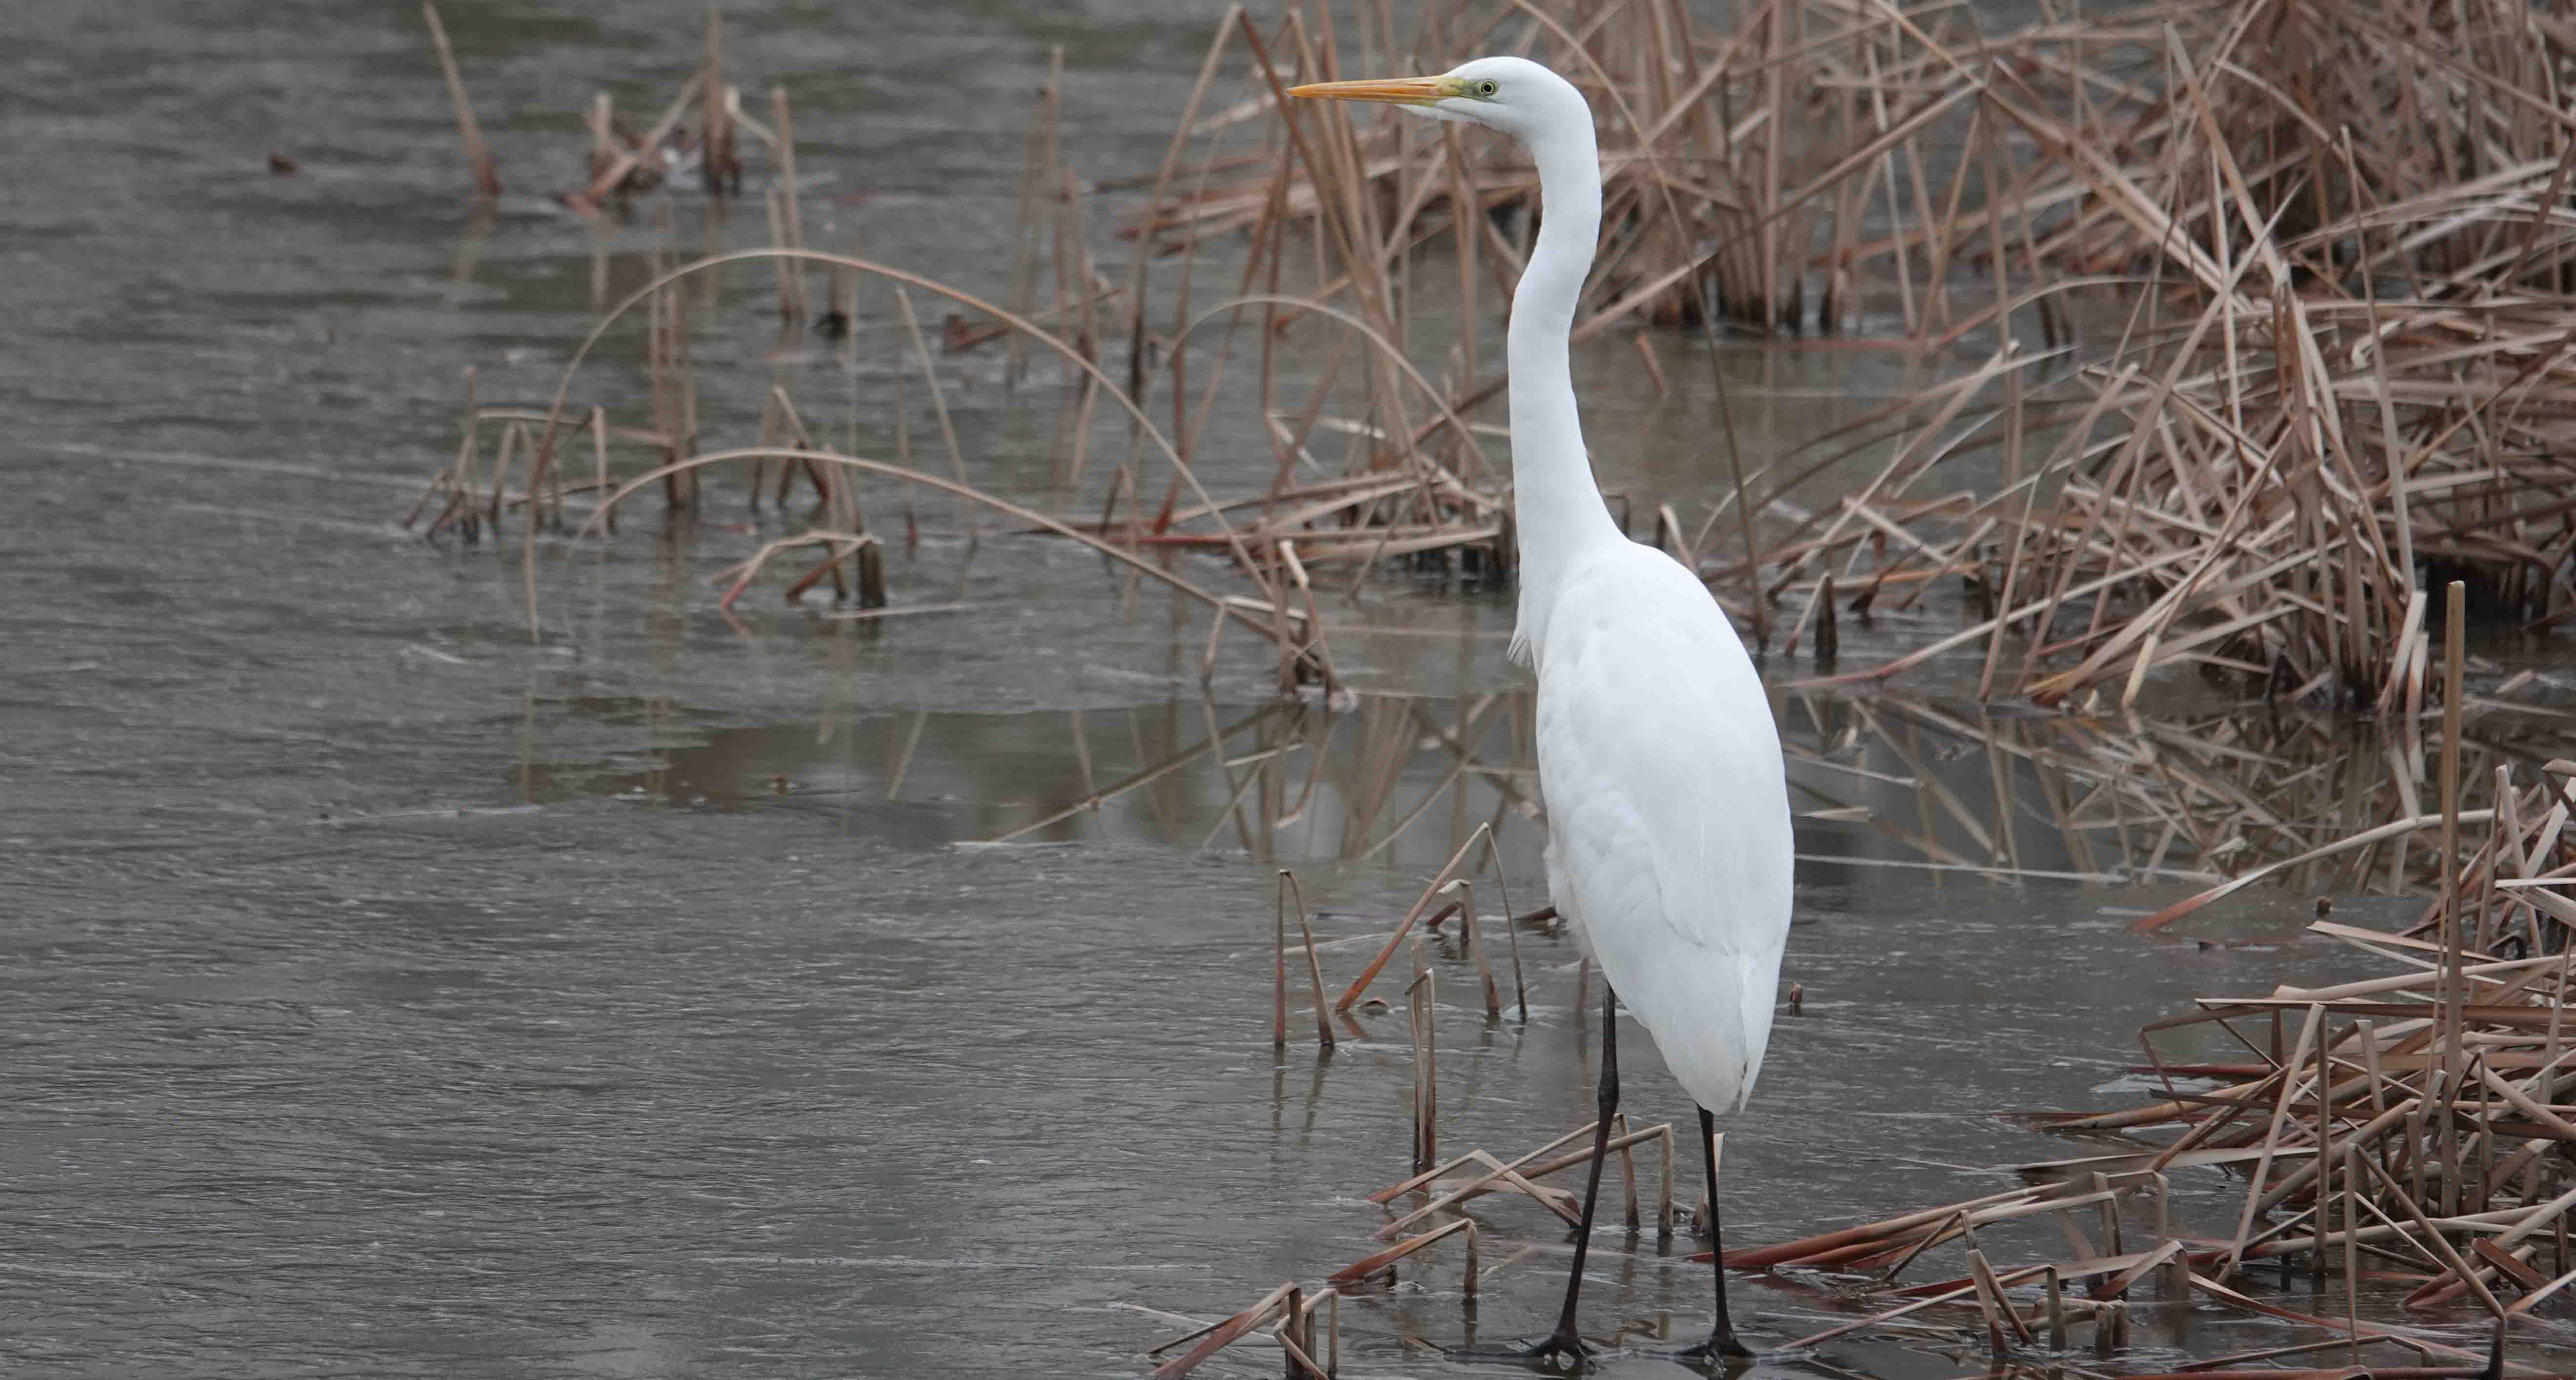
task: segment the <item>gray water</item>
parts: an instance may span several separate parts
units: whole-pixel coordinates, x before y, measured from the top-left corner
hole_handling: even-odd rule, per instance
[[[18,344],[0,378],[0,646],[0,1363],[20,1375],[1138,1374],[1146,1346],[1374,1250],[1368,1193],[1408,1171],[1404,1018],[1363,1008],[1335,1053],[1270,1048],[1270,930],[1275,869],[1295,866],[1337,984],[1477,823],[1497,827],[1514,910],[1542,895],[1504,596],[1384,579],[1364,594],[1337,652],[1361,694],[1349,705],[1280,701],[1248,647],[1199,684],[1203,622],[1063,545],[960,531],[941,508],[893,568],[899,601],[981,606],[864,628],[758,594],[728,619],[707,579],[756,543],[732,488],[696,528],[638,508],[613,542],[545,548],[543,636],[530,645],[516,547],[427,546],[394,524],[452,445],[465,365],[488,402],[542,399],[590,318],[594,254],[631,288],[656,245],[649,214],[598,239],[545,196],[578,180],[578,107],[603,85],[630,111],[659,104],[694,62],[696,5],[445,7],[510,192],[485,214],[468,210],[443,96],[413,13],[318,4],[34,5],[13,14],[0,299]],[[1993,1112],[2098,1105],[2133,1090],[2131,1029],[2191,999],[2356,971],[2299,933],[2306,897],[2263,890],[2186,938],[2144,942],[2123,929],[2211,866],[2129,834],[2048,827],[2057,736],[2124,729],[1989,717],[1956,701],[1973,668],[1934,668],[1907,703],[1780,697],[1807,859],[1786,976],[1805,991],[1727,1148],[1729,1240],[1745,1245],[1998,1189],[1998,1166],[2087,1152]],[[871,254],[991,291],[1003,274],[1021,126],[1051,43],[1067,47],[1066,120],[1090,176],[1150,168],[1219,6],[814,6],[730,5],[732,63],[793,90],[820,242],[862,234]],[[1588,1119],[1598,1014],[1577,1019],[1570,942],[1525,928],[1528,1019],[1488,1023],[1454,936],[1436,942],[1443,1147],[1516,1155]],[[1493,1201],[1477,1303],[1444,1246],[1344,1310],[1346,1360],[1363,1374],[1438,1371],[1437,1346],[1541,1332],[1559,1286],[1566,1235],[1531,1203]],[[1708,400],[1661,401],[1612,353],[1584,364],[1605,471],[1681,502],[1716,493],[1721,472],[1686,444]],[[1707,1326],[1707,1270],[1611,1226],[1593,1255],[1587,1328],[1690,1340]],[[1885,365],[1746,348],[1728,353],[1755,440],[1818,431],[1905,382]],[[1045,484],[1051,399],[1007,390],[973,357],[953,365],[967,450],[996,482],[1085,510]],[[1895,1377],[1983,1372],[1975,1345],[1850,1339],[1764,1370]],[[1831,1280],[1743,1280],[1735,1308],[1758,1342],[1812,1333],[1854,1306]],[[2149,1310],[2136,1368],[2290,1335],[2177,1302]],[[741,276],[701,351],[757,395],[766,283]],[[1630,1108],[1645,1125],[1689,1112],[1640,1030],[1623,1031]],[[685,192],[672,209],[689,242],[756,242],[756,207],[714,212]],[[1256,484],[1267,448],[1240,421],[1212,432],[1212,477]],[[1270,1373],[1277,1355],[1248,1342],[1201,1373]],[[1845,651],[1957,616],[1937,599]],[[2213,1223],[2234,1200],[2215,1176],[2184,1194]],[[872,420],[892,388],[882,368],[855,376]]]

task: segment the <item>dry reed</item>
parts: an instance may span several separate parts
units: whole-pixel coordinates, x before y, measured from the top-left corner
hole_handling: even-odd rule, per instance
[[[494,161],[472,108],[460,69],[434,1],[422,0],[422,12],[446,85],[467,163],[474,181],[476,197],[487,201],[500,195],[501,185]],[[271,155],[272,171],[279,159]]]
[[[1701,310],[1770,330],[1796,323],[1811,273],[1830,328],[1867,292],[1893,293],[1915,352],[1991,339],[1980,364],[1872,424],[1771,464],[1762,492],[1730,501],[1742,548],[1717,560],[1673,519],[1658,528],[1721,591],[1748,580],[1759,593],[1735,610],[1764,634],[1775,600],[1802,599],[1788,637],[1834,655],[1829,580],[1861,614],[1892,588],[1959,574],[1990,609],[1975,627],[1846,679],[1880,681],[1956,648],[1982,653],[1981,694],[2133,702],[2149,672],[2191,667],[2284,697],[2399,709],[2424,670],[2422,585],[2445,572],[2472,580],[2475,611],[2555,623],[2576,607],[2576,515],[2565,452],[2576,218],[2565,213],[2569,104],[2556,85],[2572,30],[2496,0],[2430,18],[2422,5],[2259,0],[2058,18],[1990,38],[1952,7],[1749,5],[1728,32],[1701,32],[1679,3],[1590,8],[1523,1],[1498,10],[1434,3],[1402,44],[1383,10],[1355,24],[1374,71],[1416,55],[1525,50],[1585,86],[1600,115],[1608,216],[1579,337],[1627,320],[1686,322]],[[1286,110],[1284,85],[1344,74],[1339,32],[1292,13],[1268,31],[1240,12],[1214,45],[1136,234],[1173,253],[1228,233],[1252,245],[1226,314],[1261,313],[1263,405],[1280,449],[1279,477],[1260,510],[1352,533],[1304,560],[1482,552],[1504,537],[1507,494],[1464,420],[1500,393],[1476,344],[1488,286],[1507,295],[1535,199],[1534,175],[1511,146],[1338,107]],[[1365,340],[1366,406],[1339,429],[1363,441],[1331,484],[1287,488],[1348,369],[1330,368],[1304,405],[1273,398],[1269,338],[1303,320]],[[1406,281],[1420,250],[1448,249],[1466,324],[1435,387],[1388,365],[1411,353]],[[2070,295],[2118,289],[2139,309],[2116,348],[2070,375]],[[1894,457],[1855,491],[1802,510],[1799,491],[1871,446]],[[1247,97],[1207,115],[1209,75],[1233,46],[1255,69]],[[1294,225],[1312,245],[1312,296],[1274,292]],[[1999,485],[1929,501],[1919,491],[1972,460],[1997,464]],[[1231,181],[1171,196],[1183,136]],[[1209,545],[1157,518],[1157,542]],[[2045,344],[2023,350],[2010,333],[2029,322]]]
[[[1999,170],[2019,196],[1990,204],[1985,229],[2013,220],[2032,272],[2118,273],[2146,286],[2117,349],[2071,376],[2043,412],[2023,392],[2043,357],[2006,343],[1969,377],[1915,403],[1933,413],[1874,483],[1798,523],[1774,590],[1840,562],[1846,588],[1906,567],[1966,574],[1990,612],[1976,628],[1848,680],[1883,679],[1947,648],[1983,645],[1983,690],[2055,703],[2101,696],[2130,704],[2151,670],[2189,666],[2271,695],[2401,713],[2419,707],[2430,652],[2425,587],[2446,575],[2472,584],[2472,614],[2552,625],[2576,605],[2576,508],[2559,497],[2576,475],[2560,457],[2576,373],[2564,347],[2576,337],[2576,218],[2564,212],[2570,103],[2556,87],[2571,31],[2507,5],[2426,6],[2246,0],[2213,13],[2173,7],[2115,21],[2157,20],[2155,79],[2075,124],[2012,62],[1986,69],[1980,109],[2033,147],[2028,166]],[[1893,566],[1865,572],[1860,539],[1904,527],[1885,506],[1966,455],[2000,456],[2005,483]],[[1961,424],[1971,394],[1993,405]]]
[[[1731,1269],[1795,1268],[1876,1277],[1883,1305],[1791,1343],[1801,1348],[1941,1309],[1973,1324],[2000,1361],[2023,1361],[2085,1345],[2112,1356],[2130,1346],[2128,1301],[2142,1290],[2322,1331],[2329,1340],[2194,1363],[2190,1374],[2222,1373],[2331,1346],[2392,1375],[2537,1375],[2501,1358],[2504,1333],[2576,1283],[2563,1243],[2576,1192],[2564,1170],[2576,1129],[2564,1004],[2576,949],[2576,843],[2566,826],[2576,803],[2576,758],[2550,758],[2535,785],[2524,754],[2478,743],[2458,712],[2445,738],[2458,777],[2485,776],[2491,806],[2435,811],[2412,825],[2429,833],[2448,815],[2455,844],[2418,843],[2415,868],[2373,861],[2394,836],[2373,826],[2371,843],[2293,849],[2305,821],[2370,818],[2318,808],[2352,791],[2315,770],[2315,761],[2354,760],[2329,748],[2303,768],[2208,727],[2128,735],[2125,755],[2082,756],[2077,721],[2012,719],[2010,734],[1885,700],[1845,707],[1886,717],[1820,725],[1831,743],[1848,726],[1916,769],[1928,812],[1951,811],[2000,840],[2014,833],[1935,784],[1931,759],[1960,757],[1931,735],[1982,747],[1998,774],[2070,772],[2092,782],[2050,806],[2069,840],[2098,834],[2117,808],[2136,813],[2127,830],[2167,863],[2274,856],[2245,872],[2322,886],[2429,875],[2438,893],[2415,925],[2391,934],[2320,920],[2311,930],[2389,961],[2388,977],[2202,1001],[2199,1011],[2146,1026],[2144,1067],[2164,1088],[2147,1106],[2036,1117],[2051,1128],[2139,1139],[2123,1152],[2018,1167],[2029,1186],[1728,1254]],[[1566,1223],[1580,1206],[1546,1177],[1588,1162],[1589,1125],[1508,1160],[1477,1148],[1436,1158],[1436,1059],[1422,1005],[1410,1007],[1414,1173],[1369,1196],[1392,1210],[1366,1253],[1328,1279],[1334,1290],[1359,1290],[1407,1255],[1464,1230],[1456,1213],[1477,1198],[1525,1199]],[[1302,927],[1317,1012],[1325,1006],[1321,952],[1357,946],[1366,966],[1343,990],[1347,1010],[1408,941],[1455,916],[1460,964],[1475,962],[1468,863],[1492,858],[1489,828],[1479,825],[1383,930],[1322,946]],[[2295,1309],[2257,1296],[2232,1275],[2291,1265],[2328,1276],[2410,1284],[2409,1309],[2472,1302],[2498,1331],[2473,1351],[2364,1315],[2364,1292],[2347,1288],[2338,1308]],[[2250,849],[2191,820],[2266,808],[2283,813],[2278,841]],[[2183,1178],[2238,1180],[2215,1221],[2187,1223]],[[1673,1230],[1671,1128],[1617,1134],[1616,1153],[1653,1140],[1665,1164],[1657,1224]],[[2016,1234],[2038,1224],[2068,1236],[2074,1251],[2027,1258]],[[2446,665],[2447,702],[2468,709],[2464,654]],[[1274,1036],[1285,1028],[1285,951],[1273,957]],[[2210,1057],[2204,1032],[2224,1034],[2251,1058]],[[1376,738],[1426,740],[1419,719],[1404,718]],[[1484,734],[1442,734],[1441,753],[1476,750]],[[1958,1266],[1946,1278],[1914,1283],[1951,1246]],[[1234,746],[1247,764],[1279,761],[1275,748]],[[1358,712],[1418,713],[1400,700],[1376,700]],[[2131,804],[2114,807],[2104,797],[2124,782]]]
[[[2576,1130],[2566,1012],[2576,935],[2576,853],[2564,829],[2576,800],[2576,762],[2555,761],[2530,788],[2497,766],[2494,811],[2446,811],[2453,828],[2484,823],[2484,843],[2452,853],[2437,894],[2417,924],[2392,934],[2319,919],[2309,930],[2383,960],[2390,974],[2318,987],[2280,987],[2263,996],[2202,998],[2196,1011],[2146,1024],[2139,1041],[2162,1092],[2144,1106],[2032,1116],[2049,1129],[2137,1139],[2126,1152],[2017,1167],[2030,1187],[1729,1254],[1734,1269],[1812,1268],[1893,1280],[1924,1253],[1954,1241],[1968,1250],[1969,1277],[1902,1288],[1909,1301],[1796,1342],[1805,1346],[1939,1303],[1982,1309],[1998,1359],[2030,1346],[2033,1325],[2062,1336],[2063,1318],[2029,1311],[2001,1294],[2018,1281],[2092,1281],[2092,1299],[2112,1299],[2159,1270],[2211,1303],[2328,1331],[2329,1341],[2194,1364],[2194,1375],[2307,1350],[2395,1345],[2415,1353],[2411,1374],[2537,1374],[2504,1358],[2507,1334],[2576,1282],[2567,1242],[2576,1189],[2566,1170]],[[2467,1301],[2494,1329],[2484,1355],[2361,1319],[2365,1263],[2369,1280],[2411,1284],[2401,1306],[2412,1311]],[[2032,1214],[2056,1214],[2083,1257],[1993,1272],[1977,1253],[1977,1228]],[[2226,1281],[2259,1261],[2341,1279],[2341,1308],[2304,1313],[2256,1299]],[[2173,1178],[2213,1170],[2242,1181],[2220,1230],[2194,1233],[2174,1219]],[[2245,1051],[2239,1058],[2169,1055],[2159,1043],[2178,1037],[2204,1047],[2213,1030]],[[2153,1208],[2146,1246],[2130,1244],[2124,1203]]]
[[[2555,626],[2576,607],[2576,504],[2568,501],[2576,265],[2563,67],[2576,27],[2504,2],[2256,0],[2058,16],[1989,36],[1959,6],[1762,2],[1709,26],[1676,0],[1603,7],[1519,0],[1498,9],[1437,0],[1401,36],[1388,8],[1267,20],[1237,6],[1216,29],[1141,210],[1123,286],[1091,258],[1089,188],[1068,164],[1056,76],[1032,105],[1006,309],[954,291],[940,340],[952,352],[1007,338],[1015,380],[1039,350],[1064,360],[1058,478],[1083,483],[1102,416],[1128,419],[1128,455],[1103,458],[1105,506],[1053,525],[1130,551],[1216,556],[1250,584],[1283,685],[1339,683],[1317,585],[1395,562],[1505,581],[1515,554],[1507,476],[1488,449],[1503,378],[1479,337],[1528,249],[1536,182],[1511,145],[1380,113],[1286,101],[1285,86],[1479,51],[1527,51],[1586,87],[1600,116],[1609,214],[1578,335],[1654,323],[1863,330],[1892,312],[1902,330],[1845,343],[1973,353],[1954,379],[1794,453],[1748,468],[1724,424],[1729,492],[1704,516],[1650,504],[1657,542],[1695,566],[1760,640],[1836,658],[1843,619],[1959,576],[1985,612],[1961,630],[1837,681],[1881,683],[1946,652],[1979,655],[1982,696],[2132,704],[2151,674],[2186,668],[2275,696],[2423,714],[2438,578],[2467,580],[2471,614]],[[712,189],[740,185],[739,136],[769,145],[781,312],[815,315],[802,274],[819,262],[849,287],[870,270],[805,252],[786,93],[772,91],[771,129],[743,112],[712,13],[702,62],[650,130],[630,136],[595,106],[590,182],[565,202],[585,214],[690,165]],[[689,305],[673,293],[650,313],[653,432],[666,468],[700,455]],[[1269,484],[1220,501],[1196,477],[1211,413],[1249,392],[1272,452]],[[1419,266],[1444,254],[1463,330],[1423,364]],[[2075,350],[2069,303],[2125,293],[2132,323],[2110,349]],[[972,484],[916,319],[895,344],[930,387],[951,481]],[[1281,340],[1314,332],[1323,369],[1303,398],[1284,392]],[[1243,243],[1221,292],[1198,289],[1199,245],[1222,233]],[[1179,256],[1168,327],[1150,325],[1144,263]],[[839,514],[814,544],[854,567],[872,547]],[[1807,492],[1872,454],[1876,468],[1822,503]],[[1129,338],[1119,379],[1101,357],[1113,313]],[[689,506],[694,470],[671,469],[670,502]],[[551,423],[530,460],[558,476]],[[1638,356],[1667,388],[1654,342],[1637,335]],[[449,526],[480,535],[462,500]]]

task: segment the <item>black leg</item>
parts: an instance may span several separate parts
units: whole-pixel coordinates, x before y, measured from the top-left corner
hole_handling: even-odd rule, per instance
[[[1574,1244],[1574,1254],[1562,1312],[1553,1335],[1532,1351],[1535,1356],[1583,1357],[1589,1350],[1576,1331],[1579,1296],[1608,1148],[1608,1141],[1620,1093],[1616,1046],[1615,993],[1604,983],[1601,1068],[1596,1090],[1597,1124],[1581,1220]]]
[[[1453,1359],[1472,1360],[1481,1359],[1531,1361],[1561,1360],[1577,1368],[1596,1350],[1581,1338],[1576,1327],[1580,1289],[1587,1258],[1612,1121],[1618,1105],[1619,1090],[1615,1030],[1616,996],[1605,985],[1602,1060],[1597,1089],[1597,1119],[1593,1153],[1563,1308],[1556,1329],[1548,1338],[1525,1349],[1494,1353],[1452,1352]]]
[[[1713,1113],[1704,1107],[1699,1109],[1700,1137],[1707,1158],[1709,1222],[1715,1283],[1715,1320],[1711,1337],[1707,1342],[1689,1349],[1684,1355],[1692,1358],[1738,1360],[1750,1358],[1755,1354],[1737,1339],[1729,1316],[1722,1232],[1717,1202],[1718,1165],[1715,1150],[1715,1122]]]

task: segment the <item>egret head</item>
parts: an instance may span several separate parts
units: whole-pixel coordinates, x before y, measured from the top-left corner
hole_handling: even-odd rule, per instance
[[[1574,126],[1590,129],[1590,109],[1577,89],[1543,65],[1514,56],[1477,58],[1439,76],[1318,83],[1290,88],[1291,96],[1368,101],[1391,104],[1431,118],[1487,126],[1530,143]]]

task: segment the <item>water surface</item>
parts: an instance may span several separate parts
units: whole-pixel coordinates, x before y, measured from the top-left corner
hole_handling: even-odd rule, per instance
[[[630,112],[658,104],[694,62],[695,5],[626,5],[609,14],[458,1],[445,9],[510,192],[473,213],[417,20],[323,4],[37,5],[20,26],[20,137],[0,147],[0,299],[25,344],[0,379],[8,522],[0,601],[0,950],[0,1357],[25,1374],[1137,1374],[1146,1345],[1366,1254],[1383,1215],[1361,1197],[1407,1172],[1403,1017],[1364,1010],[1333,1054],[1270,1048],[1270,923],[1276,868],[1295,866],[1336,983],[1478,823],[1496,827],[1515,910],[1540,897],[1522,683],[1502,659],[1506,595],[1382,574],[1346,606],[1350,704],[1280,701],[1259,649],[1229,644],[1203,684],[1200,615],[1067,546],[963,529],[937,504],[893,567],[898,600],[971,607],[864,627],[758,594],[728,618],[710,580],[764,535],[723,481],[699,525],[638,509],[612,542],[544,547],[540,636],[527,633],[517,546],[426,546],[394,525],[451,447],[468,364],[484,402],[542,400],[591,317],[594,265],[631,289],[661,244],[655,216],[593,231],[546,195],[577,180],[579,107],[603,86]],[[1989,716],[1964,704],[1975,667],[1936,667],[1904,705],[1780,694],[1808,860],[1786,975],[1806,993],[1728,1147],[1732,1239],[1755,1242],[1999,1188],[1996,1166],[2081,1152],[1992,1112],[2090,1105],[2131,1089],[2129,1031],[2191,998],[2358,971],[2298,932],[2306,893],[2262,893],[2190,938],[2147,943],[2123,927],[2215,865],[2138,818],[2102,830],[2086,810],[2209,800],[2178,778],[2244,757],[2239,706],[2184,707],[2154,772],[2081,765],[2125,725]],[[816,244],[849,245],[990,291],[1002,279],[1026,104],[1059,42],[1085,172],[1151,167],[1218,9],[1211,5],[814,8],[730,5],[732,61],[795,92]],[[1528,1019],[1488,1024],[1454,936],[1435,941],[1444,1146],[1515,1155],[1587,1120],[1598,1017],[1576,1017],[1571,945],[1536,926],[1521,932]],[[1565,1239],[1530,1203],[1494,1202],[1478,1305],[1443,1251],[1345,1312],[1346,1358],[1363,1374],[1438,1369],[1424,1348],[1540,1330]],[[778,368],[819,397],[855,396],[864,442],[884,443],[895,366],[778,345],[763,278],[729,275],[702,343],[711,431],[742,427]],[[1723,492],[1697,392],[1658,400],[1614,346],[1583,363],[1605,478],[1689,504]],[[986,483],[1086,512],[1046,450],[1060,397],[975,355],[949,364],[965,444]],[[1753,444],[1778,449],[1907,386],[1901,370],[1849,356],[1729,350]],[[1706,1273],[1608,1232],[1594,1258],[1588,1324],[1690,1338],[1705,1326]],[[2292,726],[2260,741],[2255,799],[2358,779],[2386,757]],[[1983,1372],[1977,1351],[1921,1338],[1841,1342],[1775,1370],[1896,1376]],[[1771,1342],[1817,1330],[1847,1305],[1830,1282],[1740,1283],[1738,1315]],[[2174,1305],[2147,1333],[2202,1355],[2272,1339],[2273,1329]],[[1642,1121],[1688,1113],[1640,1032],[1624,1030],[1628,1090]],[[1210,482],[1257,484],[1270,462],[1247,415],[1211,429]],[[689,246],[757,242],[759,216],[680,196],[671,220]],[[1852,658],[1958,616],[1940,597],[1845,642]],[[603,365],[602,397],[634,385],[632,341]],[[1248,1346],[1207,1373],[1269,1372],[1276,1357]],[[2186,1191],[2215,1221],[2231,1201],[2215,1177]]]

